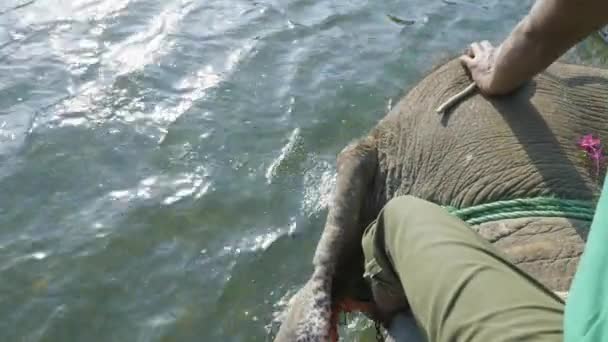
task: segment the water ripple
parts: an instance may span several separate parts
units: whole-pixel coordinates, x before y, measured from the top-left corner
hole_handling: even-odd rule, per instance
[[[62,126],[67,125],[81,125],[102,120],[122,118],[128,122],[151,119],[153,124],[159,115],[149,115],[145,110],[143,99],[145,92],[132,76],[147,66],[152,65],[172,50],[175,43],[171,35],[178,31],[182,21],[195,6],[192,1],[185,0],[177,3],[170,3],[157,15],[153,17],[136,33],[119,42],[104,41],[104,33],[108,28],[108,23],[100,23],[91,27],[73,24],[65,24],[57,26],[50,36],[50,47],[61,60],[67,65],[73,76],[67,89],[70,96],[56,105],[53,116],[37,117],[36,127],[45,124]],[[122,2],[113,6],[86,6],[90,2],[80,4],[90,12],[103,16],[105,11],[118,12],[128,3]],[[92,70],[96,69],[99,77],[81,84],[77,78]],[[141,95],[135,97],[132,91],[141,91]],[[165,111],[166,108],[157,107],[153,110]],[[123,85],[126,75],[128,83]]]
[[[171,205],[183,199],[188,198],[198,199],[206,193],[210,186],[204,166],[198,166],[194,172],[188,173],[183,173],[175,177],[161,176],[151,176],[141,180],[135,188],[111,191],[107,194],[110,199],[117,201],[128,202],[136,200],[146,200],[158,198],[164,198],[161,203],[165,205]]]
[[[191,0],[182,0],[181,2],[169,4],[156,16],[151,19],[143,30],[131,36],[127,39],[117,44],[110,45],[107,52],[104,53],[102,57],[109,69],[120,75],[131,73],[157,61],[160,57],[170,51],[175,42],[167,38],[179,29],[179,25],[183,18],[195,7]]]
[[[58,22],[63,22],[80,21],[84,22],[89,21],[98,21],[112,18],[124,11],[133,0],[77,0],[73,1],[51,0],[45,1],[32,1],[26,10],[19,12],[19,21],[20,25],[26,27],[31,26],[40,27]]]
[[[192,107],[195,102],[201,100],[205,95],[208,90],[217,86],[225,79],[229,77],[236,69],[240,61],[247,57],[247,55],[253,48],[253,43],[245,43],[244,46],[238,48],[228,53],[224,64],[220,70],[216,71],[213,65],[207,65],[195,72],[192,76],[186,77],[179,81],[175,88],[182,94],[177,101],[173,100],[168,103],[161,103],[155,106],[154,110],[148,117],[165,126],[173,122]],[[164,131],[158,142],[162,142],[168,131]]]
[[[365,133],[385,112],[387,98],[396,98],[422,76],[442,54],[456,53],[474,37],[496,40],[505,35],[533,1],[524,4],[487,0],[373,2],[361,0],[328,2],[297,0],[10,0],[0,3],[0,194],[0,323],[0,340],[115,341],[262,341],[272,328],[264,322],[278,322],[287,302],[311,273],[311,262],[336,180],[335,155],[352,139]],[[387,19],[387,13],[416,21],[413,25],[399,26]],[[346,340],[358,340],[359,326],[347,326]],[[605,44],[593,48],[605,54]]]

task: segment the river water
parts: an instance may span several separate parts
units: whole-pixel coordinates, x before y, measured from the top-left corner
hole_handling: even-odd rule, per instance
[[[5,0],[0,3],[0,341],[266,341],[288,299],[309,276],[313,251],[322,229],[335,176],[335,155],[350,141],[366,133],[399,97],[437,63],[460,52],[472,40],[489,39],[498,42],[527,11],[532,1],[462,0],[360,1],[260,0]],[[602,65],[608,55],[595,37],[569,53],[571,61]],[[362,327],[352,326],[345,331],[345,340],[371,340]],[[404,21],[389,20],[389,14]]]

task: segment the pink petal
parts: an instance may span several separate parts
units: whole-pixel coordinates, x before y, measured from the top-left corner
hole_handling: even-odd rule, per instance
[[[581,148],[585,150],[589,153],[592,153],[597,149],[601,148],[601,142],[599,138],[594,138],[592,134],[588,134],[579,139],[578,143]]]
[[[588,146],[589,146],[589,135],[586,135],[579,139],[578,144],[579,146],[584,148]]]

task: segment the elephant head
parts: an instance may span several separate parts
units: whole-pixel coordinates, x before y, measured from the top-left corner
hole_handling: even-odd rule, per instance
[[[580,151],[575,143],[579,137],[591,132],[608,137],[608,103],[604,100],[608,92],[608,70],[556,63],[511,96],[492,99],[476,93],[453,107],[450,113],[440,117],[435,111],[440,104],[469,85],[471,81],[456,59],[434,70],[406,95],[366,137],[346,147],[338,156],[337,181],[325,226],[313,259],[314,271],[310,279],[293,298],[275,341],[280,342],[302,341],[334,341],[337,337],[335,326],[338,311],[350,309],[348,303],[364,303],[350,307],[362,311],[386,324],[392,318],[363,281],[363,264],[361,237],[366,226],[374,220],[384,205],[393,197],[408,194],[445,206],[461,208],[503,200],[549,196],[592,201],[600,188],[597,181],[580,160]],[[514,219],[499,219],[472,227],[506,254],[514,264],[525,270],[554,291],[567,291],[587,236],[583,231],[589,222],[561,217],[532,216]]]

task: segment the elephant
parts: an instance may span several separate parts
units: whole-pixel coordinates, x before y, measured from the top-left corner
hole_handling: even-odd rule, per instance
[[[489,98],[476,91],[442,114],[437,114],[436,109],[449,98],[471,84],[470,75],[456,58],[437,66],[406,94],[367,135],[347,145],[337,156],[337,177],[325,224],[313,258],[313,272],[306,284],[293,296],[274,341],[335,341],[337,337],[335,326],[337,313],[362,285],[363,263],[361,240],[362,233],[391,199],[404,195],[412,195],[446,207],[463,208],[512,199],[549,197],[596,202],[601,189],[601,172],[586,163],[577,142],[581,136],[591,133],[597,136],[608,136],[608,70],[556,62],[510,95]],[[568,291],[584,247],[590,222],[581,218],[532,216],[500,219],[470,226],[478,233],[507,255],[510,261],[553,291]]]

